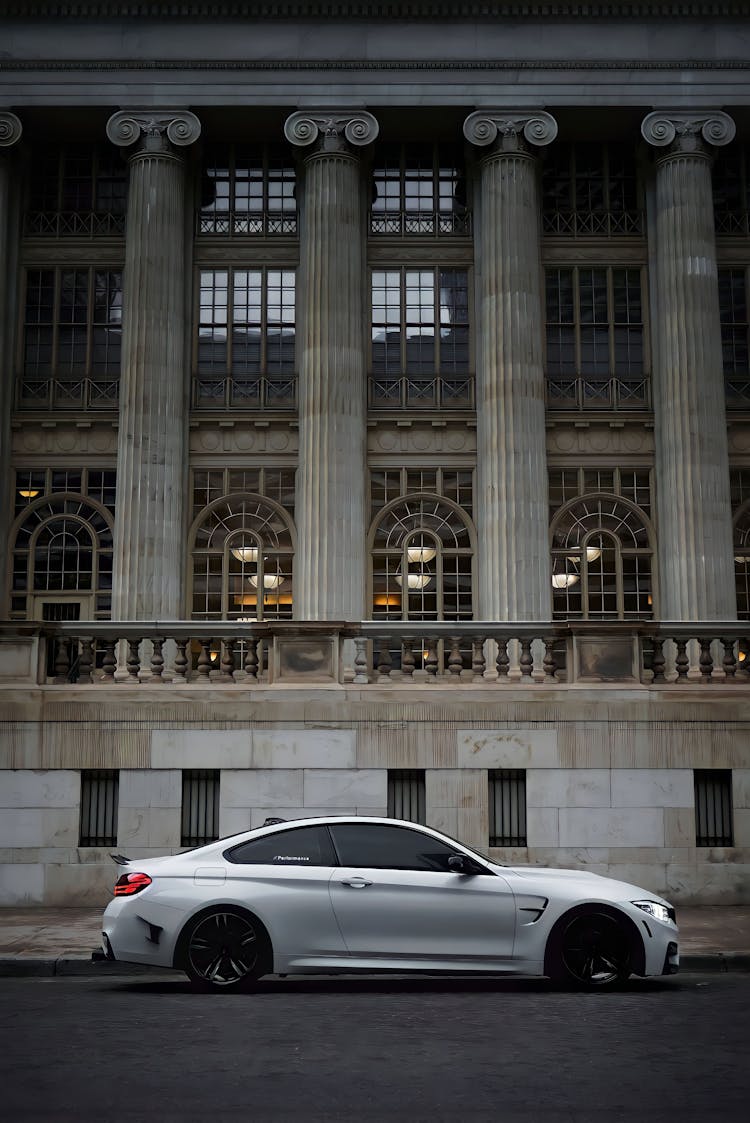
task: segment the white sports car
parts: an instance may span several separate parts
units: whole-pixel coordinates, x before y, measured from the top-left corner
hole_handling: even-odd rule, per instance
[[[464,972],[546,976],[584,988],[612,987],[634,973],[642,976],[670,974],[679,970],[678,934],[673,907],[660,897],[629,884],[580,871],[498,865],[472,849],[428,827],[391,819],[341,816],[290,821],[270,820],[262,827],[172,856],[145,860],[114,857],[124,868],[103,918],[103,944],[93,957],[184,970],[198,988],[236,990],[266,974],[373,972]]]

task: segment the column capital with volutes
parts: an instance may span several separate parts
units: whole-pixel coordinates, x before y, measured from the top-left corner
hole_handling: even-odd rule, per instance
[[[379,133],[379,124],[374,115],[365,110],[353,109],[333,110],[329,109],[315,110],[306,109],[292,113],[287,119],[284,126],[284,135],[293,146],[315,152],[349,152],[366,146],[375,141]]]
[[[4,110],[0,112],[0,148],[7,148],[12,146],[20,140],[23,131],[22,124],[19,118],[12,112]]]
[[[649,113],[641,123],[641,134],[648,144],[658,149],[660,158],[690,154],[710,158],[712,148],[725,146],[733,140],[736,132],[735,122],[726,112],[710,109],[706,110],[659,110]]]
[[[481,109],[470,114],[464,121],[463,134],[470,143],[480,148],[489,150],[493,153],[510,152],[532,154],[535,149],[547,146],[556,139],[558,131],[557,122],[552,115],[542,110],[535,111],[498,109]]]
[[[188,110],[145,110],[120,110],[109,118],[106,128],[107,137],[114,144],[123,148],[135,147],[134,154],[143,151],[170,154],[176,149],[187,147],[197,141],[201,133],[201,125],[197,116]]]

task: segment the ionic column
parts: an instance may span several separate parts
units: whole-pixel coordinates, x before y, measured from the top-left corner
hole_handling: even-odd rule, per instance
[[[285,124],[285,136],[293,145],[304,148],[300,244],[299,419],[299,459],[296,494],[297,550],[295,562],[295,618],[302,620],[360,620],[365,612],[366,339],[365,332],[366,195],[359,150],[377,137],[378,121],[368,112],[318,113],[305,111],[292,114]]]
[[[736,605],[729,484],[728,451],[711,176],[712,147],[732,141],[736,126],[724,112],[653,112],[642,121],[641,132],[647,142],[656,147],[655,238],[655,303],[653,388],[654,392],[660,607],[661,619],[685,621],[736,618]]]
[[[120,397],[114,549],[113,617],[117,619],[173,619],[182,617],[184,609],[182,593],[185,539],[185,491],[188,408],[188,368],[185,344],[187,296],[185,185],[185,164],[181,149],[198,139],[201,123],[187,111],[116,112],[107,123],[107,137],[118,146],[131,147],[124,278],[123,339]]]
[[[464,122],[464,136],[484,151],[479,161],[480,181],[475,230],[477,345],[477,502],[479,617],[484,620],[548,620],[551,607],[545,419],[545,389],[542,359],[543,310],[540,253],[540,210],[536,149],[555,140],[558,125],[547,112],[477,111]]]
[[[11,467],[10,447],[11,441],[10,425],[14,380],[12,336],[11,325],[13,321],[15,302],[13,288],[13,279],[16,272],[18,234],[11,236],[11,191],[12,175],[10,150],[22,136],[22,125],[17,116],[10,111],[0,111],[0,118],[0,478],[7,481]],[[0,504],[0,541],[7,544],[9,527],[12,520],[12,505]],[[7,548],[0,549],[0,589],[6,589]]]

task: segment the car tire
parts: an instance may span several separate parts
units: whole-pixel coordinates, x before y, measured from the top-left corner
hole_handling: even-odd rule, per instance
[[[585,908],[566,915],[556,925],[550,937],[545,963],[545,972],[555,981],[577,989],[592,990],[605,990],[615,988],[627,980],[632,972],[633,950],[630,928],[613,912],[605,909]]]
[[[184,969],[195,989],[225,993],[247,989],[251,984],[269,971],[272,960],[267,932],[256,918],[238,908],[226,906],[212,909],[193,918],[186,927],[180,939],[180,966]]]

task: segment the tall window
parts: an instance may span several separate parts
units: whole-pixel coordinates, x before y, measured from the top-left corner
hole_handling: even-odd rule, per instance
[[[18,382],[17,405],[21,408],[113,409],[117,407],[120,369],[122,305],[122,276],[120,272],[86,268],[29,270],[27,274],[22,369]]]
[[[407,145],[381,145],[376,148],[373,173],[373,197],[370,226],[373,235],[466,235],[470,233],[469,215],[466,204],[466,188],[462,154],[458,148],[445,145],[411,143]]]
[[[290,155],[280,148],[268,145],[209,147],[204,161],[198,233],[227,236],[260,236],[297,235],[297,223],[294,164]]]
[[[127,168],[117,149],[110,145],[77,145],[61,149],[40,147],[33,151],[30,174],[27,211],[25,217],[25,234],[31,236],[76,236],[119,235],[124,234],[127,187]]]
[[[11,617],[43,617],[46,602],[85,603],[87,611],[81,614],[106,619],[110,615],[112,579],[112,516],[107,510],[90,500],[63,493],[30,499],[10,531],[13,544],[13,564],[11,594]]]
[[[183,770],[182,779],[181,847],[193,847],[203,845],[219,838],[219,821],[220,771],[207,769]]]
[[[645,350],[641,270],[637,268],[602,268],[577,267],[547,269],[546,274],[546,363],[548,407],[552,409],[643,409],[649,405],[649,379]]]
[[[196,407],[291,408],[295,401],[295,276],[293,270],[263,269],[219,269],[200,271],[199,309],[195,355],[194,402]]]
[[[747,409],[750,402],[750,369],[749,330],[746,271],[741,268],[719,269],[718,275],[722,341],[723,367],[725,382],[727,408]]]
[[[750,501],[746,501],[736,512],[734,518],[734,560],[738,618],[742,620],[750,620]]]
[[[552,527],[552,562],[553,616],[559,619],[647,619],[653,617],[652,564],[652,537],[644,513],[622,499],[609,495],[593,494],[569,503],[556,514]]]
[[[431,621],[471,619],[473,610],[472,582],[473,546],[469,521],[463,512],[439,496],[424,494],[406,497],[383,508],[372,531],[372,598],[374,619]]]
[[[389,769],[387,780],[387,811],[388,817],[406,820],[422,824],[426,823],[425,771],[420,769]]]
[[[81,847],[110,846],[117,846],[117,832],[119,789],[119,771],[111,769],[100,769],[96,770],[84,770],[81,774],[81,797],[79,843]]]
[[[526,771],[521,769],[490,770],[488,775],[489,795],[489,846],[494,847],[525,847],[527,843],[526,810]]]
[[[750,232],[750,162],[748,146],[737,142],[718,151],[712,174],[716,233],[724,235],[738,234],[747,236]]]
[[[634,149],[611,144],[585,143],[566,144],[561,143],[551,147],[545,155],[543,171],[543,229],[545,234],[607,237],[642,233],[642,219],[638,192]]]
[[[386,408],[470,407],[472,403],[473,382],[470,376],[468,273],[465,269],[439,268],[372,270],[371,406]]]
[[[292,587],[293,535],[290,521],[286,513],[272,501],[248,494],[235,494],[219,499],[199,514],[192,531],[192,619],[238,620],[291,619],[293,608]]]
[[[696,833],[696,847],[731,847],[733,843],[732,770],[716,769],[694,770]]]

